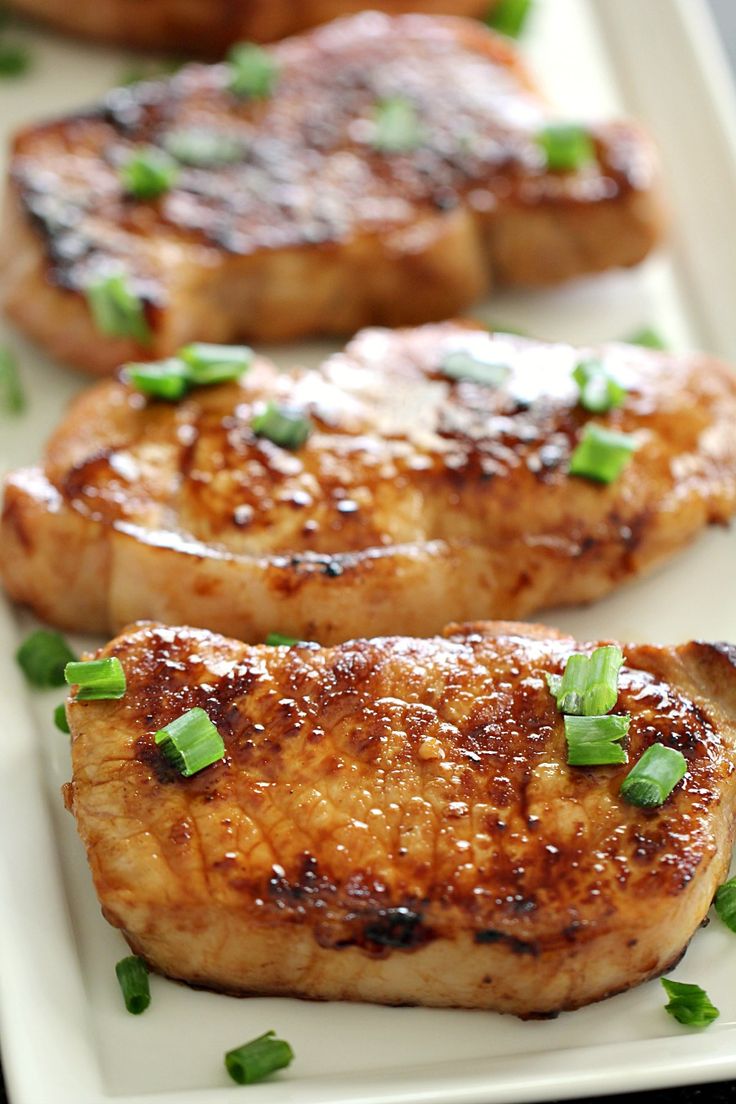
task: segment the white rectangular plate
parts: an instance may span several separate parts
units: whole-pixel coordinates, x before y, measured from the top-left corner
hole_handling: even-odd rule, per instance
[[[124,1013],[112,966],[126,952],[122,939],[100,916],[81,845],[61,804],[58,787],[69,777],[68,743],[49,723],[60,694],[28,694],[11,656],[31,622],[0,601],[0,675],[3,727],[0,767],[0,1004],[4,1062],[13,1104],[154,1104],[224,1104],[228,1101],[373,1104],[529,1101],[715,1079],[736,1074],[736,997],[732,980],[736,941],[718,922],[698,935],[675,976],[707,987],[722,1016],[705,1034],[688,1033],[666,1016],[658,982],[555,1021],[526,1023],[487,1013],[305,1003],[283,999],[235,999],[194,991],[154,977],[152,1006],[140,1020]],[[736,361],[736,274],[732,260],[736,233],[736,117],[732,91],[704,7],[696,0],[542,0],[525,45],[552,99],[571,116],[632,112],[646,120],[660,139],[672,202],[674,229],[671,251],[635,272],[610,275],[550,293],[499,297],[478,315],[549,337],[585,341],[625,335],[647,322],[660,327],[676,348],[701,347]],[[736,637],[735,537],[721,531],[708,534],[655,577],[632,586],[593,607],[546,618],[579,635],[667,641]],[[5,129],[94,99],[118,79],[124,56],[33,33],[34,73],[0,88],[0,125]],[[34,461],[66,400],[82,383],[9,333],[0,335],[18,350],[30,397],[30,414],[14,423],[0,423],[0,469]],[[291,1041],[297,1057],[290,1069],[270,1082],[243,1090],[230,1085],[221,1060],[224,1051],[271,1027]],[[284,363],[314,358],[326,348],[313,345],[279,351]]]

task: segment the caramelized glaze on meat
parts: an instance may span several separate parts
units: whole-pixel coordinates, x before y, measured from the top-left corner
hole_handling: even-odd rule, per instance
[[[80,397],[50,442],[42,467],[12,473],[6,480],[4,518],[0,535],[0,568],[10,595],[31,605],[41,617],[69,628],[114,631],[140,617],[195,624],[258,642],[272,629],[325,643],[388,632],[432,633],[453,617],[522,616],[539,607],[591,600],[655,564],[688,541],[707,522],[726,522],[736,507],[736,385],[729,369],[702,356],[674,356],[621,345],[594,350],[547,344],[448,323],[407,332],[368,330],[317,370],[282,373],[262,360],[237,384],[195,392],[177,406],[148,401],[119,382],[106,382]],[[571,453],[589,420],[635,436],[638,449],[620,477],[608,487],[567,474]],[[595,420],[579,406],[572,370],[581,358],[596,356],[630,389],[623,407]],[[316,428],[303,448],[291,453],[252,433],[252,413],[272,396],[306,411]],[[448,380],[440,369],[446,354],[460,350],[507,367],[510,374],[498,388]]]
[[[736,652],[729,645],[689,644],[676,648],[627,644],[616,711],[630,714],[629,767],[568,768],[562,721],[545,683],[545,671],[561,672],[576,642],[541,626],[480,623],[450,627],[444,637],[357,639],[328,650],[309,644],[288,648],[251,647],[204,632],[151,625],[133,627],[98,653],[120,657],[129,687],[121,702],[73,703],[67,707],[73,735],[73,781],[66,796],[84,841],[104,914],[157,970],[195,984],[228,991],[497,1009],[526,1016],[575,1008],[641,982],[673,964],[701,922],[728,867],[733,831]],[[187,780],[168,765],[153,741],[156,730],[195,705],[206,710],[224,738],[225,759]],[[683,752],[689,773],[661,808],[646,811],[623,803],[618,790],[628,768],[656,741]]]
[[[549,113],[509,45],[477,24],[450,19],[365,13],[274,47],[281,74],[273,96],[264,100],[239,100],[228,91],[228,66],[190,66],[171,79],[113,90],[94,110],[20,132],[14,145],[3,257],[5,307],[12,318],[61,358],[89,370],[108,374],[124,359],[167,355],[189,340],[291,340],[312,332],[352,333],[367,323],[402,325],[449,317],[487,291],[490,283],[533,285],[641,261],[661,234],[654,156],[647,139],[629,122],[594,126],[595,160],[574,172],[548,172],[536,135]],[[243,150],[234,163],[208,168],[184,168],[175,187],[155,202],[130,199],[118,175],[121,166],[139,146],[160,146],[190,129],[223,134]],[[120,268],[145,306],[153,340],[146,347],[96,333],[82,292],[99,276]],[[376,104],[399,94],[415,105],[423,139],[417,150],[381,154],[374,148]]]

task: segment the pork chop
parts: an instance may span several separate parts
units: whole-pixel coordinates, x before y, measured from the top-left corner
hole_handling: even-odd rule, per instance
[[[492,1009],[527,1016],[574,1009],[635,985],[673,966],[703,919],[729,865],[736,780],[736,648],[694,642],[677,648],[626,644],[616,711],[631,715],[627,767],[568,767],[562,721],[544,674],[561,671],[576,642],[542,626],[481,623],[451,626],[443,637],[358,639],[330,649],[307,644],[290,648],[252,647],[201,631],[148,624],[130,629],[97,654],[119,657],[128,678],[123,700],[69,704],[74,777],[65,795],[83,839],[104,915],[157,971],[197,985],[230,992]],[[187,779],[170,766],[153,740],[156,731],[193,707],[204,708],[224,739],[225,758]],[[661,807],[646,810],[626,803],[618,793],[624,776],[646,748],[658,741],[683,753],[688,773]]]
[[[164,357],[189,340],[289,340],[317,333],[353,333],[365,324],[410,325],[452,316],[497,285],[542,285],[641,261],[660,237],[662,218],[654,154],[647,138],[631,122],[600,123],[589,129],[589,158],[574,171],[552,171],[538,137],[551,116],[510,45],[478,23],[448,18],[364,13],[279,44],[271,52],[279,74],[270,96],[240,98],[229,89],[234,71],[227,65],[189,67],[170,79],[115,90],[88,112],[28,128],[14,142],[0,262],[5,308],[18,325],[61,359],[95,373],[110,374],[122,360]],[[156,200],[131,197],[120,170],[139,150],[169,150],[190,161],[193,142],[222,143],[203,164],[184,164],[169,189]],[[142,318],[136,337],[97,330],[84,294],[113,273],[123,281]]]
[[[736,378],[727,367],[701,355],[678,356],[622,345],[582,350],[445,322],[408,331],[367,330],[316,370],[282,373],[262,359],[236,383],[194,391],[177,405],[148,400],[123,382],[105,381],[78,398],[50,442],[41,465],[7,476],[0,540],[0,571],[9,593],[46,620],[69,629],[111,632],[138,618],[193,624],[256,642],[273,630],[330,644],[357,635],[436,633],[450,618],[522,617],[542,607],[592,601],[683,547],[707,522],[727,522],[736,508]],[[618,477],[607,485],[569,473],[571,456],[591,424],[629,435],[637,447]],[[290,451],[255,433],[251,420],[269,398],[308,414],[314,430],[302,447]],[[591,359],[629,388],[622,405],[601,416],[582,408],[573,368]],[[445,375],[457,354],[501,372],[495,387]]]
[[[495,7],[497,0],[372,0],[368,5],[362,0],[145,0],[107,0],[71,5],[60,0],[10,0],[9,7],[70,33],[134,48],[151,49],[202,56],[219,57],[231,44],[244,40],[264,42],[279,39],[318,24],[368,8],[394,14],[411,11],[472,17],[482,17]]]

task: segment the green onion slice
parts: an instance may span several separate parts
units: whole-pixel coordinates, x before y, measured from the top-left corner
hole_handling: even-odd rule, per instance
[[[120,661],[116,656],[105,659],[73,662],[67,663],[64,674],[67,684],[78,686],[75,700],[80,701],[105,700],[120,700],[126,692],[126,676]]]
[[[580,392],[580,404],[588,411],[599,414],[607,412],[623,404],[627,393],[625,388],[607,372],[602,362],[596,359],[589,359],[578,363],[572,373]]]
[[[717,914],[724,924],[736,933],[736,877],[733,877],[720,886],[716,892],[714,902]]]
[[[242,160],[245,152],[245,146],[243,141],[228,134],[200,127],[174,129],[163,136],[162,143],[165,150],[179,163],[196,168],[214,168],[236,163]]]
[[[61,703],[55,708],[53,716],[55,727],[62,732],[66,734],[70,734],[70,727],[66,715],[65,703]]]
[[[620,791],[621,795],[628,803],[641,807],[657,807],[663,804],[687,772],[687,761],[681,752],[673,748],[658,743],[650,746],[627,775],[622,784]]]
[[[133,152],[120,171],[120,178],[126,192],[136,198],[142,200],[156,199],[168,191],[175,183],[179,174],[178,166],[165,150],[154,147],[143,147]]]
[[[533,0],[499,0],[492,4],[488,13],[483,21],[492,29],[509,37],[517,38],[521,35],[533,5]]]
[[[686,1025],[698,1028],[705,1028],[719,1016],[719,1010],[713,1005],[705,991],[697,985],[673,981],[664,978],[660,978],[661,983],[669,999],[664,1009],[679,1022]]]
[[[19,373],[16,359],[9,349],[0,347],[0,412],[15,415],[21,414],[26,406],[26,400]]]
[[[300,411],[285,405],[280,405],[270,401],[262,413],[254,416],[251,421],[251,428],[257,436],[264,437],[284,448],[295,450],[303,446],[312,431],[312,422]]]
[[[192,386],[207,386],[237,379],[250,368],[253,358],[253,350],[246,346],[235,346],[199,343],[194,343],[180,349],[178,355],[188,368]]]
[[[271,1030],[245,1044],[226,1053],[224,1061],[230,1077],[239,1084],[251,1084],[260,1081],[277,1070],[287,1067],[292,1061],[294,1056],[291,1046],[285,1041],[275,1037],[275,1032]]]
[[[130,363],[124,366],[122,373],[123,380],[135,389],[154,398],[170,401],[178,401],[188,392],[190,385],[190,372],[187,366],[177,358],[172,357],[165,360],[143,363]]]
[[[373,146],[382,153],[401,153],[410,152],[420,147],[424,141],[424,131],[414,104],[404,96],[396,95],[378,101],[375,106],[374,115],[375,132],[373,139]]]
[[[119,961],[114,968],[124,999],[127,1011],[132,1014],[139,1015],[147,1009],[151,1002],[148,972],[147,966],[142,958],[134,954]]]
[[[229,88],[237,97],[266,98],[272,94],[278,78],[278,66],[273,56],[267,51],[252,43],[242,43],[233,47],[228,56],[231,73]]]
[[[589,133],[584,127],[573,124],[549,124],[537,134],[536,140],[545,156],[547,169],[554,172],[565,172],[577,170],[594,161],[596,156],[595,147]]]
[[[225,751],[224,743],[217,729],[205,711],[200,708],[193,708],[173,721],[155,734],[155,741],[171,764],[185,777],[189,777],[223,758]]]
[[[560,712],[571,715],[594,716],[607,713],[615,706],[618,694],[618,677],[623,661],[623,654],[617,645],[607,645],[595,649],[590,657],[580,653],[573,653],[567,660],[563,676],[547,675],[548,684],[557,701],[557,707]]]
[[[146,318],[142,302],[131,289],[124,273],[115,273],[100,277],[86,287],[86,297],[97,329],[105,336],[133,338],[141,344],[148,344],[151,339],[151,334]]]
[[[600,716],[567,716],[563,717],[568,750],[568,764],[575,766],[589,766],[622,764],[628,761],[627,754],[618,742],[627,735],[631,721],[631,717],[614,715]]]
[[[634,436],[612,431],[595,423],[588,423],[585,427],[581,438],[570,459],[569,473],[609,485],[616,480],[629,462],[638,445]]]
[[[0,43],[0,78],[15,78],[26,73],[31,66],[31,56],[28,50],[22,45],[10,43]]]
[[[628,344],[637,345],[647,348],[664,351],[669,347],[660,334],[653,327],[645,327],[625,337],[624,342]]]
[[[290,647],[302,642],[299,638],[295,638],[283,635],[275,632],[271,632],[267,636],[265,640],[266,645],[273,646],[285,646]]]
[[[511,373],[510,367],[502,363],[486,361],[479,358],[466,351],[459,350],[448,353],[443,359],[441,365],[441,372],[452,380],[467,381],[490,387],[500,387],[508,378]]]
[[[65,682],[65,667],[77,658],[63,637],[58,633],[46,630],[36,630],[28,636],[16,652],[16,659],[28,682],[37,687],[44,688],[63,686]]]

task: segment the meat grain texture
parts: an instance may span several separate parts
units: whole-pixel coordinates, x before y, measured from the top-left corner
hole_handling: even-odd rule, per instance
[[[232,992],[492,1009],[528,1017],[576,1008],[650,979],[675,963],[703,919],[728,867],[733,835],[736,721],[736,650],[726,645],[692,643],[676,648],[626,644],[616,712],[631,714],[627,767],[572,768],[567,765],[563,726],[544,674],[561,671],[576,642],[542,626],[480,623],[450,626],[440,638],[356,640],[338,646],[252,647],[202,631],[149,624],[132,628],[98,653],[119,658],[127,674],[128,692],[120,702],[70,703],[74,779],[65,794],[83,839],[104,914],[157,971],[196,985]],[[206,710],[224,738],[226,758],[186,780],[168,765],[154,742],[155,731],[195,705]],[[680,750],[687,760],[688,773],[661,808],[646,810],[626,804],[618,794],[623,777],[647,747],[657,742]]]
[[[70,33],[130,47],[216,57],[234,43],[246,40],[266,42],[285,37],[322,23],[369,8],[394,15],[406,12],[482,17],[497,7],[497,0],[373,0],[368,4],[362,0],[107,0],[71,5],[60,0],[10,0],[9,7]]]
[[[692,539],[709,522],[726,523],[736,508],[736,380],[729,368],[701,355],[676,356],[624,345],[579,349],[447,323],[406,331],[367,330],[316,370],[283,372],[261,359],[237,383],[193,392],[178,405],[149,401],[122,382],[105,382],[81,394],[52,438],[40,466],[10,473],[6,479],[0,539],[0,572],[8,592],[45,620],[68,629],[111,633],[139,618],[192,624],[258,643],[272,630],[325,643],[385,633],[431,634],[451,619],[523,617],[540,608],[588,602],[656,565]],[[567,473],[572,453],[590,422],[632,435],[637,449],[617,480],[607,486]],[[581,408],[573,367],[592,356],[629,389],[623,406],[595,417]],[[289,451],[254,433],[250,421],[269,399],[300,409],[315,429],[301,449]],[[442,364],[458,351],[500,367],[507,377],[496,387],[446,377]]]
[[[20,131],[13,145],[0,262],[5,310],[16,323],[58,358],[91,372],[110,375],[123,360],[164,357],[188,341],[286,341],[312,334],[352,334],[365,324],[410,325],[450,317],[498,285],[541,286],[642,261],[660,238],[663,220],[656,159],[648,138],[632,122],[598,122],[589,129],[595,156],[575,171],[551,172],[536,135],[552,116],[509,43],[473,21],[416,15],[397,17],[367,12],[281,43],[272,49],[279,76],[272,96],[240,99],[229,90],[229,66],[190,66],[169,80],[116,89],[89,111]],[[137,200],[126,193],[119,170],[137,149],[153,147],[176,150],[191,132],[226,142],[225,164],[183,167],[174,186],[157,200]],[[145,309],[150,341],[97,333],[84,295],[89,284],[120,271]],[[381,150],[380,106],[399,97],[416,116],[404,150]]]

